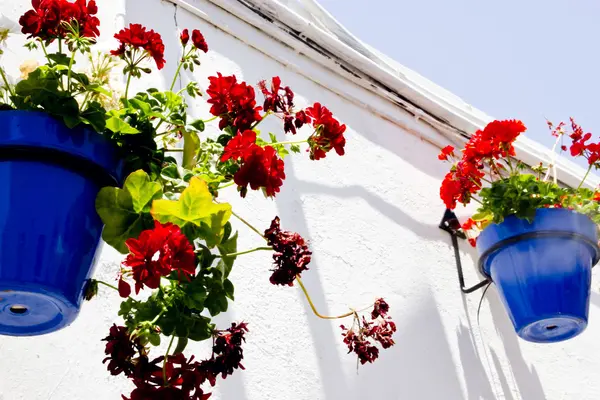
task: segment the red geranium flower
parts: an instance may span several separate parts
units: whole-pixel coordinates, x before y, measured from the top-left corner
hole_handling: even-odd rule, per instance
[[[231,126],[235,131],[244,131],[250,129],[254,123],[260,121],[262,118],[260,114],[261,107],[256,107],[255,93],[253,88],[244,82],[238,83],[235,76],[224,76],[220,73],[216,76],[209,77],[210,84],[206,92],[210,97],[207,102],[211,105],[210,111],[212,115],[221,117],[219,128],[224,130],[227,126]]]
[[[194,45],[197,49],[201,50],[206,53],[208,50],[208,46],[206,42],[204,37],[199,30],[195,29],[192,33],[192,41]]]
[[[443,161],[448,160],[449,155],[450,156],[454,156],[454,150],[455,150],[453,146],[448,145],[442,149],[440,154],[438,155],[438,159]]]
[[[74,3],[64,0],[32,0],[33,9],[26,12],[18,21],[22,27],[22,33],[27,34],[29,39],[35,37],[50,42],[58,38],[62,39],[66,37],[67,31],[62,24],[67,23],[78,26],[80,31],[80,35],[85,37],[92,38],[99,36],[99,32],[98,27],[100,23],[99,19],[94,16],[98,11],[95,0],[78,0]]]
[[[107,342],[105,349],[105,354],[109,356],[103,360],[103,364],[109,361],[107,368],[114,376],[124,372],[126,376],[130,376],[133,372],[134,366],[132,359],[139,351],[142,347],[137,339],[132,339],[126,327],[113,324],[107,337],[102,340]]]
[[[312,124],[315,129],[315,133],[309,137],[308,142],[310,146],[310,158],[314,160],[318,160],[325,157],[327,152],[334,149],[338,155],[344,155],[345,138],[343,135],[346,129],[346,125],[340,123],[335,119],[330,111],[319,103],[315,103],[313,106],[306,109],[306,115],[312,119]]]
[[[188,42],[190,38],[188,29],[184,29],[180,35],[180,40],[182,44],[183,45],[185,46]]]
[[[140,24],[130,24],[129,28],[124,28],[114,36],[120,43],[119,49],[111,51],[111,54],[120,57],[124,56],[128,48],[145,50],[144,51],[154,59],[159,70],[163,68],[166,62],[164,58],[164,52],[165,48],[161,36],[153,30],[148,30]]]
[[[248,184],[254,190],[263,189],[266,196],[272,197],[279,192],[285,178],[284,163],[277,155],[276,150],[270,146],[261,147],[256,145],[250,148],[246,153],[243,159],[241,167],[234,175],[234,181],[238,186],[242,197],[246,196]]]
[[[182,233],[179,227],[170,223],[164,225],[155,220],[155,229],[143,230],[138,239],[129,239],[125,242],[131,252],[123,263],[123,265],[130,268],[135,282],[136,293],[145,286],[154,289],[159,287],[161,276],[168,276],[172,271],[176,271],[185,278],[194,274],[196,267],[196,259],[193,247]]]
[[[245,158],[250,155],[251,151],[254,147],[257,147],[256,142],[256,132],[251,130],[246,130],[246,131],[239,133],[229,141],[225,147],[223,155],[221,157],[221,162],[224,162],[230,159],[236,160],[240,158],[244,159]]]
[[[276,268],[270,278],[270,282],[275,285],[284,285],[293,286],[293,282],[303,271],[308,270],[307,266],[310,262],[312,253],[308,248],[305,241],[299,234],[294,232],[281,230],[279,217],[275,217],[272,222],[270,228],[265,231],[264,235],[267,240],[269,245],[273,247],[274,252],[273,257]]]

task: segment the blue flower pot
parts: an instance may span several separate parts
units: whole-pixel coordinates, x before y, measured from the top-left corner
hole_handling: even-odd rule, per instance
[[[22,111],[0,111],[0,180],[2,187],[0,191],[0,334],[18,336],[40,335],[58,330],[70,324],[79,313],[86,283],[92,274],[103,225],[95,209],[95,198],[101,187],[108,185],[117,186],[120,180],[120,163],[113,147],[104,137],[86,128],[68,129],[63,123],[43,113]]]
[[[541,343],[557,342],[571,338],[582,332],[587,327],[591,278],[591,268],[597,263],[600,256],[597,227],[587,216],[565,209],[538,209],[533,223],[513,216],[508,217],[502,223],[489,225],[479,236],[477,248],[481,255],[479,263],[480,271],[495,283],[517,333],[524,340]]]

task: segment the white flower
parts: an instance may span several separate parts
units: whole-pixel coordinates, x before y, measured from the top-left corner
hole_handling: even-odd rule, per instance
[[[34,71],[39,67],[39,63],[35,60],[25,60],[19,67],[21,74],[20,78],[23,79],[27,79],[30,73]]]
[[[10,34],[19,33],[19,24],[15,21],[5,16],[4,14],[0,13],[0,48],[5,46],[4,45]],[[0,49],[0,54],[2,54],[2,50]]]

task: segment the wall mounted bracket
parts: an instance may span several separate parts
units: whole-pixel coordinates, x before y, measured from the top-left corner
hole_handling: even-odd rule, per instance
[[[466,236],[460,228],[460,224],[456,216],[453,211],[447,209],[440,223],[439,228],[449,233],[451,237],[456,263],[460,288],[463,293],[468,294],[482,288],[492,282],[488,278],[469,288],[465,287],[465,283],[462,266],[459,248],[458,238],[466,239]]]

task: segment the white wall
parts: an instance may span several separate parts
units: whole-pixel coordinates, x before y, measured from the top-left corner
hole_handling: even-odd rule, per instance
[[[280,288],[269,284],[270,255],[254,253],[238,260],[231,278],[236,286],[236,300],[229,313],[216,319],[222,327],[230,321],[247,320],[250,330],[245,348],[245,371],[239,371],[215,387],[215,400],[322,400],[357,399],[448,400],[470,399],[580,400],[600,398],[600,346],[596,337],[600,331],[598,284],[594,282],[589,329],[577,338],[555,345],[535,345],[518,340],[494,289],[489,291],[477,321],[478,293],[463,297],[459,291],[449,237],[437,227],[444,210],[437,189],[447,167],[436,160],[438,149],[414,135],[338,95],[316,81],[359,94],[363,102],[375,108],[394,106],[311,62],[205,0],[190,0],[224,29],[216,27],[164,0],[128,0],[124,11],[110,0],[102,0],[104,39],[121,24],[120,15],[123,11],[127,22],[140,22],[161,32],[167,44],[167,68],[146,81],[163,88],[171,79],[177,56],[178,28],[201,28],[211,49],[194,77],[206,89],[208,77],[218,70],[253,83],[277,74],[296,91],[299,107],[318,100],[329,107],[339,119],[348,125],[346,156],[330,155],[318,162],[310,161],[305,153],[286,159],[286,183],[274,202],[252,192],[244,201],[232,190],[224,195],[237,211],[257,226],[266,228],[273,216],[280,215],[284,229],[296,230],[309,239],[315,257],[303,277],[321,313],[338,315],[351,307],[364,307],[378,296],[386,297],[398,327],[396,346],[383,352],[375,364],[361,367],[357,375],[355,356],[346,354],[338,321],[323,321],[314,316],[298,288]],[[119,399],[121,393],[128,394],[131,387],[125,379],[111,377],[102,363],[104,343],[100,341],[116,318],[119,297],[103,289],[102,296],[85,305],[79,318],[73,325],[52,335],[30,338],[0,337],[0,400],[39,399]],[[113,280],[122,257],[106,246],[96,272],[101,279]],[[24,0],[0,0],[0,10],[15,18],[29,6]],[[478,280],[473,265],[476,255],[461,242],[468,281]],[[435,134],[429,126],[416,122],[398,108],[398,118],[424,135]],[[259,245],[257,236],[238,224],[241,236],[240,250]],[[13,72],[25,53],[15,48],[21,40],[13,39],[7,57]],[[201,100],[192,110],[196,117],[208,117],[208,108]],[[206,344],[188,346],[200,358],[209,353]],[[261,129],[279,131],[279,125],[266,121]],[[246,44],[225,31],[242,34]],[[268,54],[275,54],[288,65],[274,61]]]

